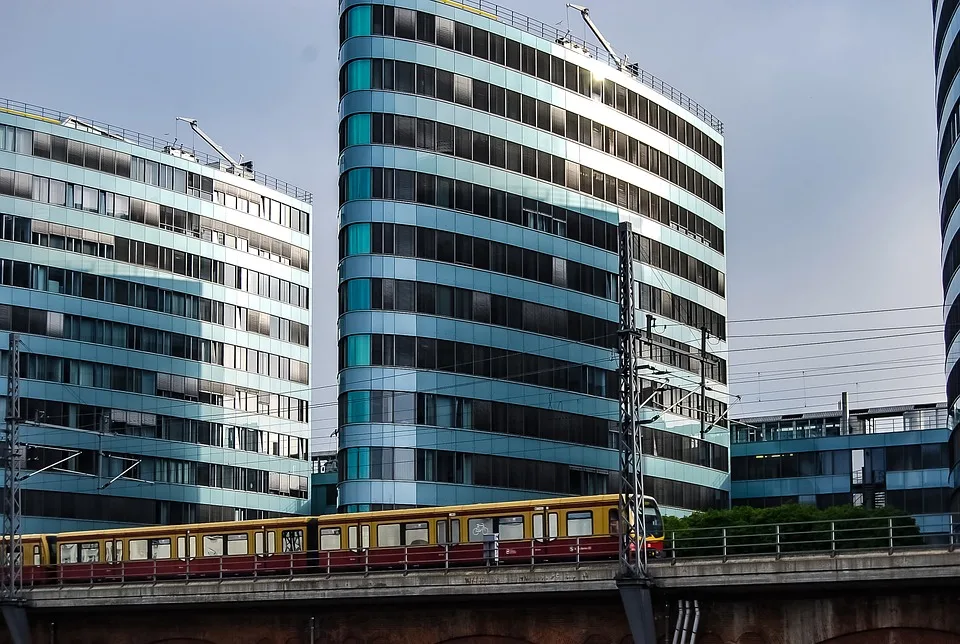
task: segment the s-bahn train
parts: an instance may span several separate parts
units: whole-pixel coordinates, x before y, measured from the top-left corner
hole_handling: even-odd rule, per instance
[[[500,564],[605,559],[617,558],[619,520],[616,494],[583,497],[286,518],[266,520],[144,527],[23,536],[22,541],[24,556],[23,578],[25,586],[79,581],[87,583],[185,577],[240,576],[384,569],[484,565],[484,536],[497,533],[499,539],[498,558]],[[649,554],[656,557],[663,552],[663,522],[655,499],[644,497],[645,544]]]

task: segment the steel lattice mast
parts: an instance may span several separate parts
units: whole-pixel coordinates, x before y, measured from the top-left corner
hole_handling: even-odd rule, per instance
[[[22,590],[21,496],[20,491],[21,469],[21,449],[19,437],[20,415],[20,335],[12,332],[9,336],[9,363],[7,377],[7,394],[6,425],[4,439],[4,522],[3,573],[0,579],[0,600],[7,604],[20,602],[23,598]]]

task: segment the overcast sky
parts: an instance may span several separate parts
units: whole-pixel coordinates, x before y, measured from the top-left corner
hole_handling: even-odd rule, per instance
[[[592,16],[611,42],[642,67],[689,94],[724,121],[731,384],[743,400],[733,408],[733,417],[770,412],[785,413],[833,406],[844,388],[858,407],[943,400],[940,259],[931,7],[919,0],[750,0],[592,1]],[[151,134],[194,141],[175,116],[192,116],[231,153],[255,160],[256,168],[314,193],[314,371],[314,404],[335,400],[336,358],[337,6],[333,1],[167,0],[163,2],[7,0],[0,59],[7,62],[2,92],[5,97],[74,113]],[[583,35],[582,20],[559,0],[504,1],[510,7]],[[742,320],[896,308],[927,307],[892,313],[737,323]],[[335,408],[321,407],[313,412],[315,437],[327,436],[335,427]],[[865,335],[892,336],[870,342],[849,341]],[[884,329],[850,334],[826,333],[845,329]],[[804,343],[800,348],[750,349]]]

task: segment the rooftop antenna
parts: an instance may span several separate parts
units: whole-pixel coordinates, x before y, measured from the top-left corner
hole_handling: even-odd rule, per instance
[[[574,9],[580,12],[584,21],[611,57],[616,63],[619,69],[623,72],[628,66],[628,62],[626,57],[621,57],[613,48],[609,41],[603,35],[590,17],[588,8],[584,6],[575,4],[567,4],[567,7]]]
[[[235,160],[218,144],[200,128],[196,119],[181,117],[176,117],[176,121],[182,121],[190,125],[193,131],[212,147],[228,164],[228,171],[238,176],[244,177],[253,172],[253,161],[242,162],[242,156],[239,162]]]

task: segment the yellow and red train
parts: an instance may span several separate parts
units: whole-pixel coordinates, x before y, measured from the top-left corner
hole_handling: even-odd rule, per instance
[[[145,527],[23,536],[24,585],[79,582],[280,573],[336,572],[349,570],[482,565],[484,561],[484,535],[498,533],[500,563],[617,558],[618,552],[618,519],[617,494],[556,499],[343,514],[250,521]],[[663,523],[656,500],[644,498],[647,551],[656,557],[663,549]]]

